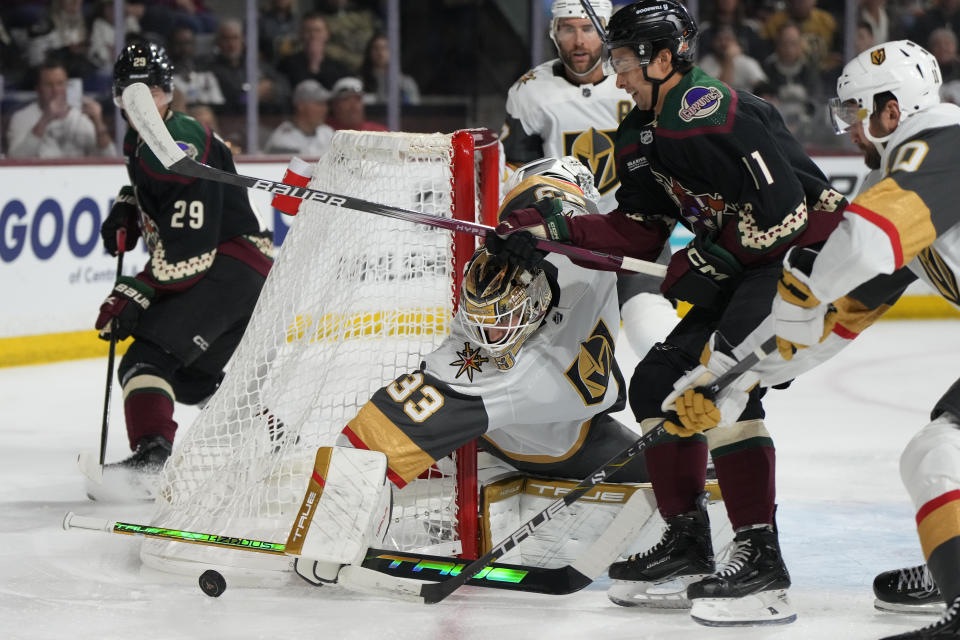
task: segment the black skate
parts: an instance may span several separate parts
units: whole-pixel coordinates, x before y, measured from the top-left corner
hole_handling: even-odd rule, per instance
[[[877,575],[873,583],[873,590],[876,597],[874,606],[880,610],[894,612],[942,614],[945,608],[941,594],[925,564],[917,566],[883,572]]]
[[[151,501],[156,497],[159,474],[171,452],[173,446],[161,435],[151,435],[141,438],[134,453],[123,461],[100,466],[97,460],[81,454],[78,463],[86,478],[86,493],[91,500],[117,502]]]
[[[790,623],[796,619],[796,613],[787,598],[786,591],[791,585],[790,577],[782,559],[776,531],[770,526],[762,525],[738,531],[734,539],[735,547],[727,564],[716,573],[690,585],[686,592],[692,604],[691,616],[696,622],[709,626],[743,626]]]
[[[946,609],[942,617],[934,624],[914,631],[884,638],[881,640],[955,640],[960,639],[960,597],[956,597]]]
[[[686,587],[691,583],[701,579],[715,570],[714,558],[709,521],[706,509],[707,493],[698,498],[696,511],[666,519],[667,528],[658,543],[645,552],[631,556],[625,561],[616,562],[609,567],[608,575],[615,582],[608,590],[608,598],[616,604],[623,606],[642,606],[660,608],[690,608],[690,603],[686,596]]]

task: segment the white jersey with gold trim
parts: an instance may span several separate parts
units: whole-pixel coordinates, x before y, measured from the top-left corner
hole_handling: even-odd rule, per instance
[[[486,413],[487,436],[499,448],[508,454],[533,455],[543,459],[564,457],[579,446],[586,431],[583,425],[595,415],[612,407],[622,392],[620,372],[615,373],[614,349],[619,327],[615,274],[576,267],[564,256],[549,254],[546,269],[555,268],[560,293],[543,324],[524,344],[511,368],[502,371],[474,345],[455,319],[449,336],[438,349],[425,357],[424,372],[441,383],[440,389],[447,396],[449,391],[483,399],[475,409]]]
[[[561,60],[555,59],[537,66],[519,78],[509,90],[506,105],[506,119],[501,134],[506,162],[514,167],[544,156],[575,156],[594,173],[596,186],[602,197],[599,207],[600,213],[607,213],[616,207],[615,192],[619,184],[615,169],[614,140],[618,124],[634,106],[629,94],[616,87],[615,77],[605,77],[596,84],[575,85],[565,77]]]

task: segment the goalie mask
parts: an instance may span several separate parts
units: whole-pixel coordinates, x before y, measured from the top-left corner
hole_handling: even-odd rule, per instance
[[[171,102],[173,95],[173,79],[174,67],[163,47],[155,43],[145,40],[137,40],[126,45],[114,64],[113,81],[113,95],[114,103],[122,109],[121,97],[124,89],[134,83],[141,82],[152,88],[156,87],[161,89],[167,96],[167,103]]]
[[[942,83],[942,77],[936,58],[926,50],[910,40],[899,40],[872,47],[859,54],[847,64],[837,82],[837,97],[831,99],[829,104],[831,121],[837,134],[842,133],[855,123],[867,121],[873,112],[875,96],[888,91],[895,96],[904,119],[940,102],[939,90]],[[889,136],[875,138],[869,133],[868,126],[864,124],[864,136],[876,145],[882,144]]]
[[[510,263],[503,263],[481,247],[475,253],[467,267],[461,288],[459,318],[461,325],[470,339],[491,356],[499,370],[509,369],[515,364],[516,356],[525,342],[539,326],[549,307],[553,295],[544,270],[532,272]]]
[[[532,161],[518,168],[503,185],[506,195],[500,208],[501,212],[533,206],[533,202],[548,197],[555,197],[563,200],[563,214],[572,216],[588,213],[598,213],[597,205],[601,196],[594,183],[595,178],[588,168],[573,156],[565,156],[561,158],[547,157]]]

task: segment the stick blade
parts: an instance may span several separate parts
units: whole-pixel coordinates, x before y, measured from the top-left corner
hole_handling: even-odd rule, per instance
[[[123,108],[130,122],[164,167],[169,169],[172,165],[186,156],[185,152],[179,147],[167,129],[159,113],[149,88],[145,83],[134,83],[124,89],[122,95]]]

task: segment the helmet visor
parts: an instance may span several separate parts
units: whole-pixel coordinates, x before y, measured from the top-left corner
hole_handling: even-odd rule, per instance
[[[867,118],[868,114],[867,110],[859,106],[855,100],[842,101],[838,96],[830,99],[828,104],[831,123],[836,134],[841,134],[848,130],[850,126],[857,124]]]
[[[602,55],[604,75],[610,76],[632,71],[650,63],[652,47],[646,43],[631,43],[631,45],[617,46],[605,46]]]

